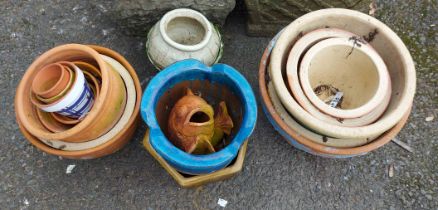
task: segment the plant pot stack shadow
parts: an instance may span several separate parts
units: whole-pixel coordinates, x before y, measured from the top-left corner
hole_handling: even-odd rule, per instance
[[[137,125],[140,102],[142,92],[136,72],[125,58],[116,52],[100,46],[75,44],[66,44],[51,49],[40,56],[30,65],[17,88],[15,99],[15,109],[17,122],[21,131],[29,142],[46,153],[73,159],[89,159],[101,157],[115,152],[124,146],[130,139]]]
[[[324,157],[341,158],[363,155],[384,145],[397,135],[406,122],[409,116],[415,92],[416,80],[414,63],[405,45],[393,31],[377,19],[356,11],[345,9],[324,9],[309,13],[297,19],[278,33],[265,49],[259,68],[259,86],[262,99],[263,109],[268,119],[274,127],[290,144],[303,151]]]
[[[164,69],[155,76],[148,85],[143,95],[141,107],[141,115],[149,127],[143,141],[144,146],[152,155],[181,186],[188,187],[196,186],[230,177],[242,169],[248,139],[254,129],[257,117],[257,108],[254,94],[248,82],[237,70],[224,64],[216,64],[210,67],[197,60],[189,59],[177,62]],[[196,144],[179,144],[175,140],[185,140],[189,142],[206,139],[207,146],[197,141],[196,147],[190,147]],[[219,140],[214,140],[217,133],[217,127],[231,130],[220,133]],[[221,115],[230,117],[232,122],[226,120],[220,121]],[[226,105],[225,113],[216,110]],[[179,137],[188,139],[175,139],[178,133],[184,134]],[[198,115],[202,110],[204,115]],[[178,123],[173,126],[173,120]],[[211,142],[212,147],[208,147]],[[220,125],[215,124],[217,121]]]

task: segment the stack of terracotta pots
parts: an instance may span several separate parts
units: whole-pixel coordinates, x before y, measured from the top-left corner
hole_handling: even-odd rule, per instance
[[[384,24],[374,18],[359,12],[345,9],[324,9],[307,14],[297,19],[281,31],[271,42],[265,51],[260,64],[259,81],[265,114],[274,126],[291,144],[307,152],[327,157],[349,157],[364,154],[377,148],[388,142],[398,133],[405,123],[409,115],[415,91],[415,70],[413,61],[406,47],[397,35]]]
[[[50,154],[76,159],[87,159],[100,157],[115,152],[127,143],[135,130],[138,119],[139,108],[142,92],[136,72],[124,57],[113,51],[104,47],[75,44],[68,44],[56,47],[46,52],[36,59],[26,71],[17,89],[15,100],[15,108],[17,121],[23,134],[34,146]]]

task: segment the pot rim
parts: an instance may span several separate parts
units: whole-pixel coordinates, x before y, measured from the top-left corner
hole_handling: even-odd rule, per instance
[[[142,97],[141,110],[141,115],[143,119],[149,127],[151,134],[151,143],[158,153],[170,163],[179,168],[189,168],[193,170],[198,170],[203,173],[219,170],[227,165],[233,160],[242,144],[251,134],[255,127],[257,116],[257,106],[255,97],[251,87],[247,80],[235,69],[225,64],[216,64],[210,67],[195,59],[187,59],[175,63],[169,66],[155,76],[149,83]],[[242,99],[242,106],[243,114],[240,129],[232,140],[229,145],[217,152],[205,155],[197,155],[186,153],[171,143],[165,136],[158,123],[155,112],[155,108],[158,101],[167,86],[183,81],[192,80],[195,74],[206,74],[209,78],[215,78],[214,75],[218,75],[225,76],[228,80],[223,83],[230,83],[237,88],[236,92]]]
[[[75,151],[66,151],[53,148],[46,145],[37,138],[30,133],[22,124],[16,113],[17,118],[17,122],[21,131],[28,141],[33,145],[39,149],[49,154],[60,156],[73,159],[85,159],[96,158],[104,156],[112,153],[116,151],[121,148],[125,144],[128,136],[123,136],[130,131],[134,132],[133,128],[135,128],[138,122],[140,105],[142,93],[142,90],[139,79],[135,70],[127,60],[123,56],[116,52],[108,48],[96,45],[85,45],[92,48],[98,52],[98,53],[106,55],[116,59],[118,61],[126,68],[127,68],[132,78],[133,78],[136,91],[136,100],[134,112],[129,121],[121,131],[111,140],[106,143],[90,149]],[[125,143],[117,145],[119,141],[126,141]]]
[[[411,106],[415,92],[416,81],[415,68],[411,55],[402,41],[388,26],[376,19],[360,12],[346,9],[330,8],[332,9],[323,9],[309,13],[297,19],[285,28],[283,32],[278,39],[272,52],[270,65],[274,69],[282,69],[282,64],[283,56],[290,47],[296,37],[294,34],[298,34],[301,26],[311,23],[315,23],[316,20],[327,19],[335,19],[339,21],[344,18],[351,18],[364,23],[371,25],[379,31],[378,36],[389,37],[392,45],[394,46],[393,50],[403,58],[399,61],[403,64],[403,68],[404,79],[401,83],[404,87],[399,97],[399,101],[390,112],[386,111],[382,117],[377,121],[369,125],[358,127],[345,127],[329,124],[316,118],[308,113],[300,106],[296,102],[288,92],[283,80],[281,74],[272,75],[272,79],[282,102],[285,107],[300,121],[306,122],[311,128],[327,135],[339,138],[358,138],[371,136],[379,134],[389,129],[399,122],[403,116]]]
[[[361,42],[361,46],[356,45],[355,40],[348,38],[339,37],[341,38],[331,38],[320,41],[310,48],[304,56],[301,62],[299,72],[301,85],[304,92],[312,103],[323,112],[335,117],[344,118],[355,118],[363,116],[371,112],[384,101],[386,94],[391,90],[388,85],[390,82],[389,74],[385,63],[378,53],[367,43],[363,44]],[[328,47],[335,47],[338,46],[343,46],[352,47],[367,56],[372,62],[375,68],[373,70],[377,72],[378,80],[377,88],[370,99],[364,104],[352,109],[340,109],[329,106],[319,99],[311,87],[309,75],[309,67],[313,59],[320,52]]]
[[[74,44],[67,44],[58,46],[47,51],[41,55],[29,66],[17,88],[15,99],[15,109],[17,118],[20,118],[20,121],[26,129],[29,132],[33,135],[45,139],[64,139],[71,138],[79,134],[85,128],[89,126],[93,123],[94,119],[98,117],[101,107],[105,106],[104,102],[108,95],[110,86],[108,81],[110,76],[105,62],[101,59],[96,51],[86,45]],[[91,108],[86,117],[82,121],[72,128],[63,132],[56,133],[52,133],[38,126],[32,125],[27,118],[28,113],[25,112],[24,108],[25,101],[30,100],[28,95],[24,94],[29,85],[26,83],[37,71],[36,67],[54,55],[59,54],[65,55],[67,51],[71,51],[72,50],[84,54],[95,60],[101,69],[102,77],[101,93],[98,99],[95,99],[95,103],[92,109]],[[55,60],[54,62],[59,62]]]
[[[183,8],[175,9],[166,13],[161,19],[159,23],[159,30],[161,35],[166,42],[173,47],[180,50],[187,51],[196,51],[206,46],[211,38],[212,34],[212,28],[211,24],[205,16],[199,12],[195,10]],[[203,37],[202,41],[194,45],[187,45],[178,43],[172,39],[168,36],[166,31],[168,23],[174,19],[180,17],[184,17],[193,19],[202,25],[205,31]]]
[[[382,103],[374,110],[368,114],[358,118],[344,119],[341,123],[338,119],[324,113],[315,107],[309,100],[301,88],[298,73],[299,60],[304,54],[305,51],[319,41],[334,37],[352,37],[357,35],[338,28],[321,28],[307,33],[302,37],[298,39],[296,43],[292,46],[287,59],[286,70],[286,74],[288,85],[295,100],[307,111],[314,116],[328,123],[342,125],[348,127],[354,127],[366,125],[371,123],[378,119],[382,115],[389,103],[391,96],[390,91],[385,97],[385,101]],[[390,83],[388,83],[388,89],[392,88]]]
[[[37,74],[32,82],[32,86],[31,89],[36,95],[40,95],[42,98],[46,99],[51,98],[59,94],[60,93],[54,95],[53,93],[65,80],[69,81],[71,76],[68,71],[62,65],[58,63],[52,63],[43,67],[39,72],[39,73],[46,68],[47,68],[50,66],[56,66],[61,69],[61,74],[55,84],[50,88],[48,90],[42,91],[36,90],[39,88],[36,88],[36,84],[37,76],[40,74]],[[66,88],[64,87],[65,88],[61,90],[61,92]],[[64,78],[67,76],[68,79]]]
[[[366,153],[374,150],[384,145],[397,135],[407,121],[411,110],[412,104],[410,104],[408,111],[404,114],[398,123],[373,141],[367,144],[361,146],[350,148],[340,148],[322,145],[314,142],[311,140],[302,136],[301,134],[289,127],[287,125],[278,114],[275,109],[268,93],[266,81],[269,79],[266,77],[268,73],[266,69],[269,63],[270,54],[279,36],[284,30],[283,28],[278,34],[267,46],[262,56],[259,67],[259,88],[262,101],[262,106],[268,119],[277,131],[284,137],[290,137],[286,139],[295,147],[309,153],[326,157],[339,158],[346,157],[350,157],[358,155],[362,155]]]
[[[42,142],[52,147],[57,148],[62,150],[73,151],[83,150],[95,147],[105,143],[109,141],[121,131],[129,120],[133,114],[134,109],[136,100],[135,97],[136,93],[135,89],[134,82],[127,69],[116,60],[108,56],[102,55],[103,59],[117,71],[120,75],[124,81],[125,87],[127,91],[127,101],[122,115],[113,128],[109,131],[103,135],[95,139],[89,141],[83,142],[68,142],[55,140],[51,140],[50,143],[46,140],[42,140]]]

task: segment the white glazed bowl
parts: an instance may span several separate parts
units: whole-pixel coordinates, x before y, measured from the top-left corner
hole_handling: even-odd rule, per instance
[[[348,119],[360,117],[369,113],[385,100],[385,96],[389,95],[391,90],[389,86],[390,80],[385,63],[373,48],[360,38],[330,38],[322,41],[312,46],[302,59],[299,71],[301,86],[307,97],[315,106],[323,112],[337,118]],[[336,108],[324,102],[324,98],[316,95],[317,89],[322,92],[327,92],[326,88],[331,89],[337,89],[331,94],[334,95],[342,91],[343,95],[339,102],[340,108]],[[327,103],[334,99],[327,98]]]
[[[158,69],[162,69],[178,61],[191,58],[199,60],[209,66],[218,62],[222,55],[222,47],[223,47],[219,31],[201,13],[194,10],[182,8],[184,9],[176,9],[167,13],[153,26],[148,35],[148,39],[146,45],[147,54],[150,60]]]
[[[379,104],[377,108],[365,115],[357,118],[347,119],[340,120],[340,119],[323,113],[312,104],[302,90],[298,74],[299,62],[307,50],[315,44],[322,40],[335,37],[351,37],[356,35],[346,31],[335,28],[322,28],[309,32],[299,39],[292,47],[289,53],[289,56],[287,60],[286,72],[288,84],[295,100],[308,112],[315,117],[327,123],[342,126],[351,127],[355,127],[367,125],[377,120],[385,110],[390,100],[390,92],[386,95],[383,103]],[[388,85],[390,89],[390,84],[388,84]]]
[[[412,103],[415,92],[416,82],[415,68],[411,55],[402,41],[391,29],[377,19],[362,13],[356,11],[345,9],[324,9],[309,13],[297,19],[285,28],[278,40],[273,50],[270,65],[270,71],[275,89],[280,99],[287,110],[301,123],[313,130],[324,135],[339,138],[365,138],[381,134],[389,129],[399,122],[405,113],[407,113]],[[318,119],[307,112],[297,103],[288,91],[283,78],[285,72],[288,53],[292,46],[301,34],[325,27],[339,28],[356,34],[365,36],[370,44],[380,55],[386,64],[390,75],[392,92],[390,102],[387,109],[379,120],[369,125],[358,127],[347,127],[330,124]]]

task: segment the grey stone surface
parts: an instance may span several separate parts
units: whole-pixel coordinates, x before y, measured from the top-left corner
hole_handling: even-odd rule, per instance
[[[369,10],[369,6],[372,0],[286,0],[288,1],[280,0],[244,0],[248,12],[247,27],[247,33],[252,36],[272,36],[295,19],[309,12],[325,8],[345,8],[358,10],[364,12]]]
[[[392,28],[406,43],[416,63],[418,82],[413,111],[408,122],[397,138],[411,146],[416,152],[410,153],[391,143],[365,156],[342,160],[327,159],[309,155],[290,146],[271,126],[260,108],[257,126],[250,141],[243,171],[232,179],[193,189],[181,189],[152,157],[142,148],[141,140],[146,128],[145,124],[141,123],[132,141],[120,151],[110,156],[94,160],[84,161],[67,160],[45,154],[30,145],[20,133],[15,121],[13,104],[15,89],[26,69],[37,56],[56,45],[67,43],[93,43],[109,47],[121,53],[132,63],[145,87],[152,76],[158,73],[148,60],[144,52],[144,38],[124,36],[106,16],[103,9],[87,1],[73,0],[68,1],[50,0],[17,1],[13,0],[0,0],[0,122],[0,209],[223,209],[216,203],[220,197],[228,201],[227,209],[436,209],[438,205],[438,86],[437,57],[438,42],[437,29],[437,6],[435,2],[426,0],[412,1],[383,0],[377,1],[377,17]],[[244,15],[236,12],[227,22],[224,28],[225,53],[222,62],[234,66],[247,77],[258,97],[257,71],[260,57],[270,38],[246,37]],[[387,171],[390,164],[394,164],[394,176],[389,178]],[[77,165],[71,174],[64,173],[69,164]],[[433,121],[425,121],[428,116],[434,116]]]
[[[228,15],[235,7],[235,0],[184,0],[180,1],[170,0],[131,0],[109,1],[99,1],[93,0],[94,6],[103,10],[107,17],[117,24],[121,30],[127,34],[132,35],[145,36],[151,27],[167,12],[173,9],[180,8],[190,8],[198,11],[202,13],[212,22],[221,26],[225,23],[225,20]]]

